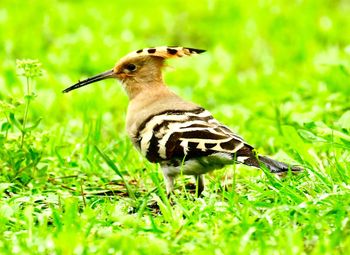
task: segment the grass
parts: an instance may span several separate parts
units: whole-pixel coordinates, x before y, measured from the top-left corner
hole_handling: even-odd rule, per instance
[[[248,4],[244,1],[163,1],[159,5],[149,1],[88,1],[15,1],[3,0],[0,5],[0,59],[0,229],[0,254],[288,254],[348,254],[350,250],[350,164],[350,40],[349,3],[345,1],[254,1]],[[232,166],[207,174],[207,186],[203,198],[196,199],[184,186],[193,180],[182,177],[177,181],[177,192],[172,206],[166,197],[162,174],[158,166],[147,162],[132,146],[124,129],[127,98],[118,84],[109,80],[65,95],[60,92],[77,80],[110,69],[118,58],[133,50],[156,45],[180,45],[207,49],[208,53],[196,57],[169,61],[164,78],[178,94],[205,107],[221,121],[241,135],[262,153],[287,162],[295,162],[307,168],[305,173],[282,180],[263,172],[243,166]],[[22,72],[31,65],[33,69],[28,73]],[[22,61],[16,70],[16,58]]]

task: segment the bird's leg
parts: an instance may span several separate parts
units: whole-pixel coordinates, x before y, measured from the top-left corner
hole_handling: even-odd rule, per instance
[[[174,178],[175,180],[174,176],[171,176],[167,174],[164,171],[164,177],[166,186],[166,190],[168,197],[173,193],[174,187]]]
[[[204,175],[195,175],[196,187],[196,191],[197,197],[199,197],[203,191],[205,186],[204,181]]]

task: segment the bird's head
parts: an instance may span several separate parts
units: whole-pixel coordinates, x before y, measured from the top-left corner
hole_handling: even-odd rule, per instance
[[[98,81],[110,78],[115,78],[121,81],[130,96],[130,91],[133,91],[133,87],[141,87],[148,84],[162,82],[161,70],[164,64],[164,60],[168,58],[173,58],[187,56],[204,52],[204,50],[182,47],[176,47],[160,46],[162,47],[147,48],[135,51],[128,54],[119,60],[116,64],[113,69],[107,71],[99,74],[78,82],[70,87],[66,88],[63,92],[66,93],[70,91],[84,86]]]

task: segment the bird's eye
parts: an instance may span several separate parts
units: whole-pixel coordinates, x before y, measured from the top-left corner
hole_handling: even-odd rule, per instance
[[[134,64],[128,64],[125,66],[125,70],[126,69],[129,71],[135,71],[136,69],[136,65]]]

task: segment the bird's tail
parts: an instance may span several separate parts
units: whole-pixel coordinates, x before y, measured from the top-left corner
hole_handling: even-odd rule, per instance
[[[246,159],[245,159],[243,163],[247,165],[256,167],[260,168],[263,166],[270,170],[271,173],[277,174],[281,174],[286,173],[290,171],[293,173],[301,172],[304,169],[298,166],[294,166],[281,162],[275,160],[265,156],[260,155],[256,156],[252,156]]]
[[[259,163],[264,165],[269,169],[271,173],[275,173],[277,174],[284,173],[290,171],[294,173],[299,172],[303,170],[302,168],[298,166],[294,166],[281,162],[275,160],[268,157],[259,155],[258,158]]]

